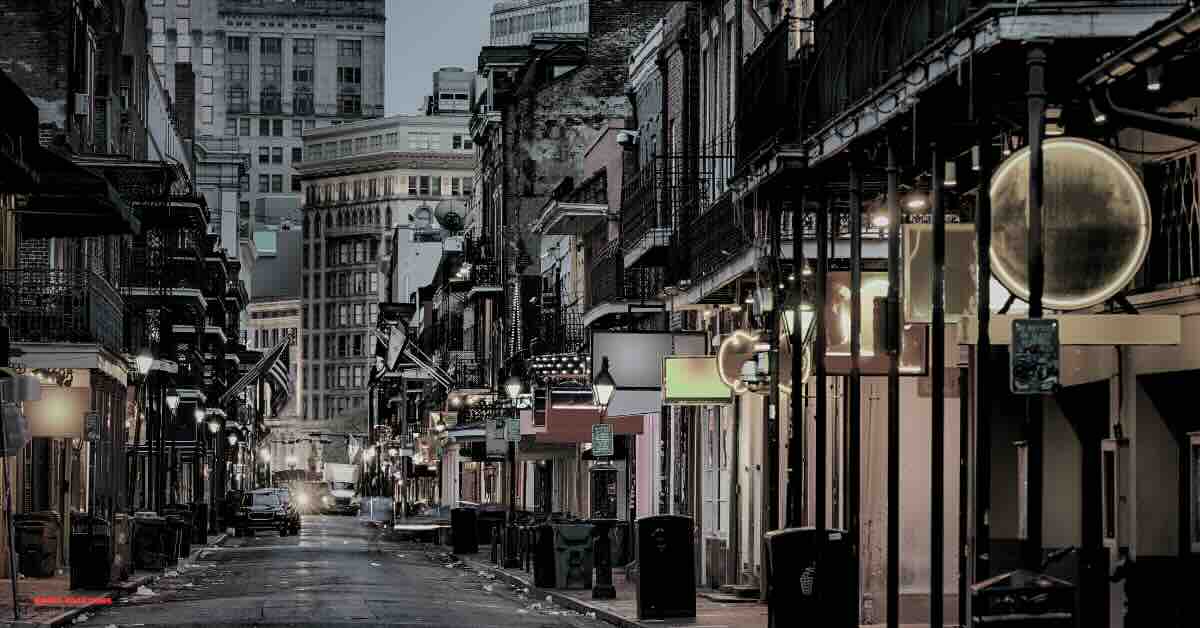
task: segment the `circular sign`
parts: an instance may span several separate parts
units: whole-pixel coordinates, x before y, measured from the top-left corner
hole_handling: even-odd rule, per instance
[[[1044,142],[1044,183],[1043,238],[1045,265],[1043,303],[1048,309],[1077,310],[1103,303],[1128,285],[1142,265],[1148,250],[1151,230],[1151,211],[1146,191],[1135,170],[1116,153],[1098,143],[1076,138],[1054,138]],[[1030,149],[1026,146],[998,167],[990,189],[992,205],[992,241],[990,256],[994,276],[1016,297],[1029,301],[1027,204],[1029,188]]]
[[[754,358],[755,348],[759,341],[759,336],[743,330],[738,330],[726,337],[720,345],[717,355],[719,374],[723,382],[738,394],[745,392],[749,390],[742,377],[742,368],[745,362]]]

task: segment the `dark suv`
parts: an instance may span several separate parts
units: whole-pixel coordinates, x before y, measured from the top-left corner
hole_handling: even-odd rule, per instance
[[[288,518],[288,508],[280,498],[277,489],[260,489],[244,494],[233,520],[236,536],[252,535],[258,530],[276,530],[282,536],[286,536],[290,532],[291,528]]]

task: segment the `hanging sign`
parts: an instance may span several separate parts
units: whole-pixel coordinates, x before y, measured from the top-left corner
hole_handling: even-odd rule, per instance
[[[1060,352],[1058,320],[1052,319],[1013,319],[1012,324],[1010,359],[1010,387],[1014,394],[1034,395],[1051,393],[1059,386],[1060,362]]]
[[[489,420],[485,422],[486,430],[486,458],[490,460],[503,460],[507,458],[507,442],[505,438],[506,425],[504,420]]]
[[[509,442],[518,443],[521,439],[521,428],[520,419],[516,417],[507,419],[506,440]]]
[[[613,454],[613,449],[612,426],[607,424],[594,424],[592,427],[592,455],[597,458],[604,457],[611,457]]]
[[[88,412],[85,416],[85,427],[86,439],[90,442],[98,442],[100,439],[100,418],[98,413],[94,412]]]

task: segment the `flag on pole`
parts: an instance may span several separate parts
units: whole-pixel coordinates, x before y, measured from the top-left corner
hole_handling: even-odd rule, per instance
[[[280,412],[290,401],[293,395],[293,389],[289,371],[289,365],[286,360],[276,359],[266,373],[266,381],[271,387],[271,416],[277,416]]]
[[[264,378],[271,384],[273,397],[283,397],[286,405],[286,398],[290,398],[291,388],[287,361],[279,358],[285,356],[293,338],[288,334],[282,341],[273,348],[220,397],[218,405],[223,406],[240,393],[252,383]],[[282,365],[282,379],[278,384],[270,371],[278,364]],[[274,411],[275,403],[271,403]]]

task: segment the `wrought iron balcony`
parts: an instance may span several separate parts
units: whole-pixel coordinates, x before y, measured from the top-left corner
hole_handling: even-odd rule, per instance
[[[1151,238],[1146,260],[1136,282],[1138,289],[1149,290],[1200,278],[1200,224],[1196,219],[1196,207],[1200,202],[1200,157],[1194,152],[1146,167],[1146,183],[1149,191],[1153,216]]]
[[[688,228],[688,248],[691,252],[689,279],[696,280],[716,272],[729,260],[749,248],[753,242],[756,228],[753,207],[748,203],[740,206],[733,203],[731,197],[727,195],[710,208],[693,219]]]
[[[123,333],[124,301],[108,282],[91,271],[19,270],[0,270],[0,318],[9,329],[12,340],[18,342],[44,342],[97,343],[116,354],[124,350]]]
[[[488,366],[483,362],[476,360],[472,354],[452,355],[447,369],[453,380],[455,387],[459,389],[480,389],[489,387]]]
[[[744,169],[753,164],[757,157],[778,144],[799,141],[801,116],[801,64],[796,57],[796,51],[811,41],[810,21],[792,18],[778,23],[764,40],[745,60],[739,78],[737,157],[738,169]],[[873,3],[840,3],[838,9],[845,5],[859,6]],[[842,55],[831,55],[839,62],[843,62]]]
[[[621,230],[625,268],[641,266],[668,266],[669,262],[667,253],[680,222],[705,211],[728,190],[728,182],[734,173],[733,145],[731,139],[722,139],[713,143],[705,153],[697,156],[657,155],[624,186]]]
[[[625,268],[622,253],[618,242],[614,241],[605,246],[595,257],[589,272],[589,307],[593,308],[604,303],[657,301],[664,285],[664,268],[660,266]]]

